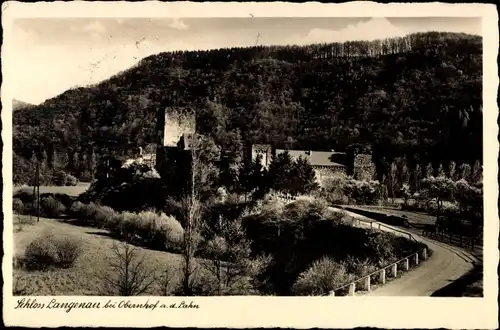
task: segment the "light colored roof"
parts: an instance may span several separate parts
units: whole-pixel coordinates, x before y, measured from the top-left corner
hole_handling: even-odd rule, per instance
[[[341,167],[345,167],[345,165],[331,161],[330,158],[333,153],[331,152],[317,151],[295,150],[288,150],[288,152],[293,159],[297,159],[301,156],[309,161],[312,166],[324,166]],[[276,155],[287,151],[282,149],[276,149]]]

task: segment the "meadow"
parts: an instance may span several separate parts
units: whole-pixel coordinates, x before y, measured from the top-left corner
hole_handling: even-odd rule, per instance
[[[86,182],[80,182],[75,186],[40,186],[40,194],[47,193],[56,193],[65,194],[71,196],[75,196],[75,197],[88,190],[90,183]],[[17,191],[28,189],[33,189],[33,186],[14,186],[13,191],[14,195]]]
[[[109,261],[114,257],[112,247],[118,241],[110,237],[107,231],[94,228],[78,226],[54,219],[40,218],[39,222],[34,221],[30,224],[29,216],[15,215],[15,222],[23,222],[22,229],[14,231],[14,260],[22,258],[29,243],[37,238],[49,235],[61,235],[81,242],[81,254],[72,267],[67,269],[50,269],[46,271],[29,271],[14,267],[14,295],[103,295],[104,282],[103,277],[109,269]],[[178,279],[176,271],[181,262],[181,256],[173,253],[158,251],[135,247],[139,256],[148,262],[143,264],[159,278],[164,275],[167,268],[172,276],[169,290],[174,288]],[[161,288],[152,287],[152,294],[161,295]]]

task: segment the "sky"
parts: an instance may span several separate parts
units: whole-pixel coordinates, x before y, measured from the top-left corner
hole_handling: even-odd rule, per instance
[[[371,40],[389,37],[403,36],[410,33],[430,31],[459,32],[482,35],[481,18],[435,17],[412,18],[262,18],[242,18],[58,18],[42,18],[18,19],[14,21],[12,32],[11,53],[14,60],[15,80],[12,85],[13,98],[33,104],[38,104],[63,92],[68,89],[96,83],[132,66],[144,57],[161,52],[177,50],[198,50],[242,46],[267,45],[302,45],[314,43],[337,42],[352,40]]]

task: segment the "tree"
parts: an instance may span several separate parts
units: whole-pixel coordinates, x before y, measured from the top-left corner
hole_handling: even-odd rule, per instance
[[[464,163],[459,166],[460,179],[465,179],[463,180],[469,181],[471,180],[470,175],[471,177],[471,168],[469,164],[465,163]]]
[[[319,188],[319,186],[316,181],[316,178],[314,170],[307,159],[300,157],[293,162],[293,172],[291,189],[292,194],[302,194],[309,193]]]
[[[420,165],[418,164],[416,164],[413,175],[413,191],[419,191],[419,187],[420,181],[422,178],[422,170]]]
[[[441,164],[439,164],[437,176],[440,177],[446,177],[446,176],[443,165]]]
[[[432,163],[428,163],[428,164],[425,169],[425,172],[426,178],[433,177],[434,175],[434,169]]]
[[[397,166],[395,162],[392,162],[390,166],[388,179],[390,195],[391,195],[392,201],[394,204],[395,192],[396,186]]]
[[[219,169],[217,164],[220,160],[221,149],[214,141],[212,138],[199,134],[194,134],[191,139],[190,146],[189,146],[191,154],[191,164],[192,168],[191,173],[193,176],[191,181],[196,185],[196,195],[202,202],[215,194],[219,180]]]
[[[206,244],[206,248],[207,258],[202,261],[203,267],[211,273],[215,279],[215,286],[211,288],[210,295],[232,295],[236,294],[241,295],[258,293],[259,282],[257,277],[266,269],[270,262],[270,257],[264,256],[256,257],[252,257],[251,242],[247,237],[242,224],[240,216],[234,220],[229,220],[221,216],[216,227],[211,232],[211,237]]]
[[[466,180],[462,179],[456,182],[456,190],[455,197],[464,215],[477,227],[482,226],[483,212],[483,191],[482,187],[475,187],[472,185],[470,185]]]
[[[426,178],[421,181],[421,196],[425,197],[428,203],[435,202],[437,207],[436,222],[437,224],[440,219],[441,210],[442,210],[444,201],[449,201],[452,197],[455,189],[454,182],[449,178],[441,176],[443,177],[430,177]]]
[[[88,169],[90,172],[92,180],[93,179],[95,175],[96,167],[96,163],[97,163],[96,159],[96,155],[94,149],[95,148],[91,148],[89,154],[88,158],[87,156],[88,162]]]
[[[78,152],[76,152],[73,154],[72,161],[72,169],[74,173],[78,175],[80,172],[80,160]]]
[[[184,197],[181,202],[182,212],[182,223],[184,230],[182,249],[183,262],[181,267],[182,275],[182,286],[183,294],[188,296],[193,294],[193,280],[192,276],[197,270],[194,257],[201,240],[201,229],[203,225],[202,220],[202,205],[199,199],[197,198],[195,189],[193,189],[190,195]]]
[[[269,170],[268,174],[270,183],[272,188],[277,191],[282,191],[288,193],[293,193],[292,182],[294,171],[294,163],[288,151],[284,152],[279,154],[274,157],[269,166]]]
[[[473,184],[482,182],[482,166],[478,159],[474,164],[472,171],[471,179],[471,183]]]
[[[122,242],[118,243],[114,242],[111,249],[113,256],[109,261],[109,270],[104,274],[97,274],[97,277],[101,279],[104,284],[102,290],[104,295],[135,296],[150,292],[150,290],[156,281],[154,267],[151,267],[151,261],[146,258],[144,254],[140,256],[138,248],[126,242]]]
[[[347,183],[344,187],[344,192],[348,197],[349,203],[353,198],[357,204],[368,205],[372,204],[380,197],[381,187],[380,183],[377,181],[361,181],[350,178]]]
[[[401,172],[401,181],[402,185],[409,185],[411,175],[408,167],[405,161],[402,165]]]
[[[406,206],[408,205],[408,201],[411,196],[411,193],[410,188],[408,184],[403,184],[402,188],[400,190],[402,196],[404,201],[404,205]]]
[[[453,181],[457,181],[458,180],[457,175],[458,174],[456,170],[456,163],[453,161],[451,161],[449,165],[449,176]]]

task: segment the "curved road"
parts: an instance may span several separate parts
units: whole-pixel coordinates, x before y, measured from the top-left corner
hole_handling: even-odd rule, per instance
[[[402,229],[384,224],[380,229],[389,232],[402,232],[411,233],[416,240],[425,243],[432,252],[432,256],[415,268],[382,286],[363,294],[371,296],[430,296],[436,291],[448,285],[470,271],[479,260],[470,253],[460,248],[426,238],[421,236],[414,230]],[[378,223],[378,222],[370,218],[348,211],[341,210],[347,215],[354,218],[371,222]],[[362,226],[371,227],[365,222],[361,222]],[[334,210],[340,210],[335,207]]]

